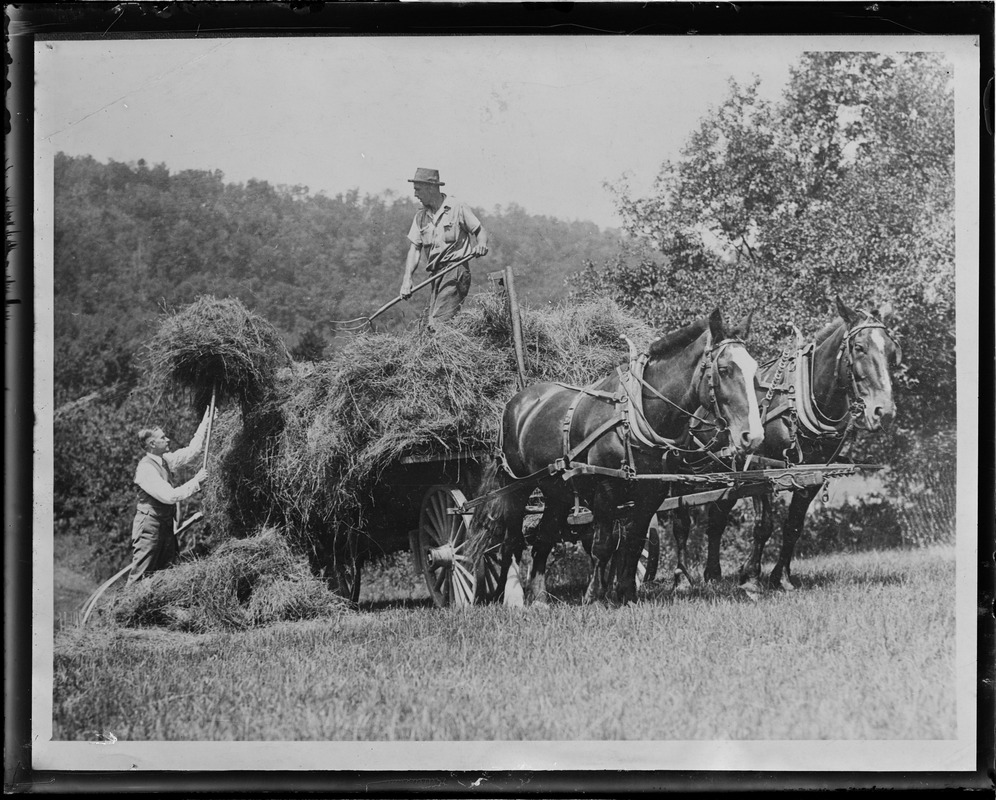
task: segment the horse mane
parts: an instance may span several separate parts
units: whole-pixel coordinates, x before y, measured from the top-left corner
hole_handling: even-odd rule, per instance
[[[849,326],[846,320],[840,317],[834,320],[823,327],[815,335],[814,340],[817,345],[821,344],[827,339],[843,325],[846,330]],[[858,313],[864,316],[866,320],[873,320],[877,319],[877,315],[872,312],[865,309],[858,309]]]
[[[668,356],[687,347],[698,338],[709,326],[709,317],[703,317],[675,331],[666,334],[651,344],[648,350],[650,358],[659,358]]]
[[[844,327],[847,328],[847,323],[843,319],[838,317],[833,321],[827,324],[818,331],[814,337],[815,344],[820,345],[825,341],[839,329],[843,323]]]

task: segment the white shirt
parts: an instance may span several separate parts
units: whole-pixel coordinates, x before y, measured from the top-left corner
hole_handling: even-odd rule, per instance
[[[136,470],[134,481],[140,488],[156,500],[167,505],[172,505],[193,495],[200,489],[200,484],[195,478],[178,487],[173,487],[162,475],[156,465],[165,465],[172,473],[196,459],[202,449],[207,430],[208,418],[206,414],[187,447],[160,456],[150,453],[141,459]]]

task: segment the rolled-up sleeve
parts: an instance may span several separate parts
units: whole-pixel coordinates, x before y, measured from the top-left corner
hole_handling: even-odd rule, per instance
[[[465,230],[469,233],[476,235],[478,231],[482,228],[482,224],[471,209],[468,206],[461,204],[461,216]]]
[[[158,501],[167,505],[172,505],[193,495],[201,488],[198,480],[192,480],[178,487],[172,487],[167,481],[163,479],[154,466],[146,461],[139,462],[133,482],[145,492]]]
[[[200,453],[203,447],[209,422],[208,415],[205,415],[187,447],[172,452],[166,453],[162,457],[174,472],[178,467],[185,466],[195,459]]]
[[[421,247],[426,244],[423,240],[421,228],[418,223],[418,214],[413,219],[407,238],[411,243],[417,247]]]

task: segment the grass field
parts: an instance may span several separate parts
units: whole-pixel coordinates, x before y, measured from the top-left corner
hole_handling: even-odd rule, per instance
[[[741,599],[732,580],[676,594],[652,584],[639,604],[621,609],[577,604],[583,587],[569,565],[575,554],[561,553],[559,577],[551,574],[551,591],[562,599],[545,608],[476,607],[463,611],[433,609],[420,599],[411,577],[393,578],[391,564],[366,585],[364,611],[235,633],[191,634],[99,626],[82,630],[68,625],[55,635],[54,739],[83,741],[104,733],[131,740],[864,739],[942,739],[955,737],[954,620],[954,548],[937,546],[924,549],[869,552],[796,561],[803,588],[793,593],[771,593],[754,602]]]

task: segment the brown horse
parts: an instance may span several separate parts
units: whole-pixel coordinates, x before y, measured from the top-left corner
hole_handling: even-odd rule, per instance
[[[895,414],[889,365],[901,362],[901,351],[882,321],[869,312],[851,310],[837,297],[836,302],[839,318],[820,330],[812,341],[761,366],[758,376],[758,396],[764,427],[764,439],[759,455],[789,463],[808,464],[830,463],[839,457],[848,439],[857,430],[874,432],[889,424]],[[769,586],[792,589],[791,562],[808,508],[820,487],[809,487],[794,491],[783,528],[781,551],[769,579]],[[760,590],[762,551],[772,532],[773,522],[770,494],[754,499],[757,513],[751,553],[740,569],[740,583],[751,596]],[[704,579],[708,581],[721,578],[719,559],[720,541],[735,501],[722,501],[710,506],[707,530],[708,550]],[[687,509],[676,510],[672,520],[679,561],[682,565],[690,527]]]
[[[615,577],[616,598],[622,603],[635,599],[637,565],[649,522],[668,490],[663,482],[634,477],[665,472],[664,456],[677,450],[698,407],[710,408],[728,438],[730,454],[745,454],[760,445],[762,432],[754,385],[756,364],[739,337],[746,334],[750,318],[728,332],[718,311],[654,342],[646,353],[632,360],[629,371],[621,369],[584,389],[557,383],[538,383],[521,391],[507,403],[502,420],[502,452],[505,469],[499,471],[500,483],[506,487],[496,519],[503,534],[502,559],[498,586],[503,587],[511,563],[524,549],[522,525],[528,498],[537,485],[544,495],[545,506],[532,549],[530,595],[533,602],[546,602],[545,569],[550,551],[568,524],[593,522],[592,577],[585,596],[586,602],[605,598]],[[613,522],[624,517],[630,524],[617,527]],[[586,467],[568,474],[580,463]]]

